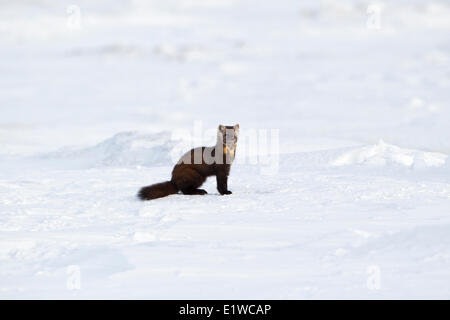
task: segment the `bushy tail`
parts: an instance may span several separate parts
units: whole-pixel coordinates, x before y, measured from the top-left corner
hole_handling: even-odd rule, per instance
[[[141,200],[150,200],[159,198],[167,196],[172,194],[176,194],[179,191],[175,184],[170,181],[165,182],[159,183],[144,187],[139,191],[138,196]]]

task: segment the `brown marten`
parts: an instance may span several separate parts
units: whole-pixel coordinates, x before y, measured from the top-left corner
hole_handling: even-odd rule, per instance
[[[150,200],[167,196],[171,194],[177,194],[180,190],[183,194],[190,195],[204,195],[208,193],[204,190],[199,188],[209,176],[216,176],[217,184],[217,189],[221,195],[227,195],[232,193],[228,188],[227,182],[231,164],[235,157],[236,146],[239,133],[239,124],[232,126],[227,126],[219,125],[218,129],[216,146],[210,147],[203,147],[195,148],[184,154],[175,166],[172,172],[172,177],[170,181],[154,184],[143,188],[139,191],[138,197],[143,200]]]

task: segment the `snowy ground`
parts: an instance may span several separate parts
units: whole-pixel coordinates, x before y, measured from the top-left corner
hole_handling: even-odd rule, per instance
[[[0,298],[235,298],[301,299],[306,298],[450,298],[450,4],[446,1],[394,1],[374,4],[368,1],[199,1],[115,1],[0,1]],[[240,140],[229,183],[232,196],[218,196],[213,178],[206,183],[207,196],[176,195],[149,202],[139,202],[135,196],[139,187],[168,179],[180,143],[177,130],[195,130],[201,123],[206,145],[214,141],[213,130],[219,124],[240,124],[243,137],[253,130],[279,129],[279,154],[269,163],[250,164],[247,152],[249,143]],[[274,174],[264,174],[265,167],[276,164]]]

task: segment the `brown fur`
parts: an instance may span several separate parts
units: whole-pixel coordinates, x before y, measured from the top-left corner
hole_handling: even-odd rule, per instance
[[[239,131],[239,125],[231,126],[224,126],[220,125],[218,129],[218,138],[216,146],[207,148],[208,147],[195,148],[186,153],[175,166],[172,172],[172,177],[170,181],[160,183],[145,187],[139,191],[138,196],[141,200],[150,200],[167,196],[171,194],[177,194],[180,190],[183,194],[190,195],[203,195],[208,193],[204,190],[199,188],[206,180],[210,176],[216,176],[217,188],[221,195],[232,194],[228,189],[227,183],[232,161],[234,160],[237,140]],[[211,155],[211,157],[205,156],[206,155]],[[222,154],[215,154],[219,152]],[[201,153],[201,160],[199,156]]]

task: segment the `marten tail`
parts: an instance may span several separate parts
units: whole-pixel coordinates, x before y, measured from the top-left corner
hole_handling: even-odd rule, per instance
[[[159,183],[144,187],[139,191],[138,196],[141,200],[150,200],[165,197],[172,194],[176,194],[179,191],[175,184],[170,181],[166,181],[166,182]]]

